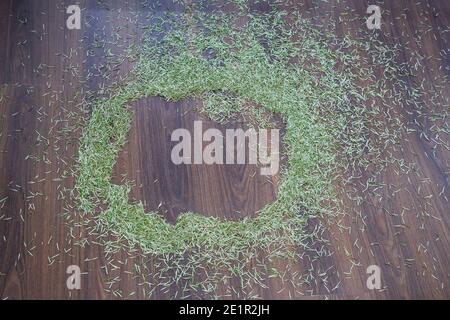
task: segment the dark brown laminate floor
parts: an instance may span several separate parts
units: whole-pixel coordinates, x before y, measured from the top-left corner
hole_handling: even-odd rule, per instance
[[[171,150],[179,141],[171,141],[171,135],[174,130],[181,128],[187,129],[193,135],[195,121],[202,121],[202,133],[211,128],[218,129],[225,137],[226,129],[249,129],[244,123],[235,121],[225,126],[201,116],[197,110],[202,101],[187,99],[180,102],[172,103],[160,98],[148,98],[133,104],[134,117],[132,127],[127,144],[119,156],[114,172],[114,183],[120,183],[123,177],[135,184],[130,197],[143,202],[147,211],[160,211],[170,223],[175,223],[177,217],[180,213],[197,212],[207,216],[225,217],[230,220],[240,220],[246,217],[254,217],[257,211],[267,204],[273,202],[276,198],[278,176],[262,176],[257,165],[199,165],[191,164],[175,165],[171,159]],[[249,149],[248,142],[245,147],[247,162]],[[193,153],[193,136],[191,136],[191,148]],[[224,138],[224,156],[227,151]],[[203,142],[203,148],[209,143]]]
[[[123,277],[119,287],[110,288],[102,266],[101,247],[94,245],[84,247],[66,242],[68,231],[62,217],[65,189],[74,186],[71,178],[60,180],[65,170],[70,170],[77,147],[76,134],[70,130],[82,93],[97,92],[102,85],[98,70],[108,54],[118,51],[134,40],[142,31],[136,22],[145,23],[146,1],[79,1],[86,23],[80,31],[71,31],[65,28],[65,9],[72,1],[0,0],[0,7],[0,109],[0,297],[12,299],[71,298],[79,299],[118,298],[118,291],[123,297],[146,298],[139,290],[139,280],[126,273],[133,268],[133,261],[124,260],[123,264],[113,269],[114,276]],[[399,174],[395,168],[389,168],[378,177],[385,187],[358,205],[345,196],[346,191],[356,196],[368,195],[364,185],[356,185],[354,190],[342,190],[341,200],[353,212],[326,223],[325,237],[329,242],[314,244],[317,256],[305,256],[298,264],[299,272],[313,267],[317,275],[308,292],[292,292],[274,280],[266,279],[267,288],[259,292],[263,298],[302,298],[310,293],[319,298],[409,298],[446,299],[450,298],[449,277],[450,272],[449,199],[450,150],[436,147],[422,135],[430,129],[430,124],[412,110],[407,116],[410,122],[416,122],[418,130],[405,137],[396,151],[407,162],[417,162],[418,170],[407,175]],[[115,170],[117,180],[123,173],[136,182],[131,197],[145,202],[147,210],[159,210],[169,221],[174,222],[178,214],[190,210],[218,216],[225,212],[223,218],[240,219],[249,215],[276,198],[276,178],[269,180],[253,173],[257,168],[250,166],[175,167],[168,160],[168,133],[177,126],[188,127],[200,116],[191,110],[197,102],[187,100],[176,103],[165,102],[158,98],[148,98],[131,105],[135,115],[129,141],[119,157]],[[401,44],[400,56],[406,61],[413,61],[411,48],[434,58],[426,59],[421,68],[421,79],[427,88],[438,88],[445,98],[450,99],[450,85],[437,83],[438,76],[450,75],[449,29],[450,23],[450,1],[411,1],[377,1],[383,9],[385,41],[392,44]],[[355,15],[364,16],[369,2],[364,0],[334,1],[305,0],[291,4],[291,10],[300,10],[315,21],[326,21],[351,8]],[[66,288],[66,267],[73,264],[79,265],[83,272],[82,290],[71,292]],[[366,286],[366,268],[373,264],[381,266],[383,290],[368,290]],[[339,35],[365,27],[359,21],[337,24],[336,31]],[[124,74],[131,66],[126,62],[115,67],[111,74]],[[174,291],[156,292],[151,298],[162,299],[173,298]],[[98,39],[107,40],[105,47],[96,46]],[[163,4],[160,10],[174,10],[174,6]],[[231,294],[232,299],[242,297],[238,292]],[[417,36],[421,38],[421,47],[416,44]],[[268,8],[255,6],[263,11]]]

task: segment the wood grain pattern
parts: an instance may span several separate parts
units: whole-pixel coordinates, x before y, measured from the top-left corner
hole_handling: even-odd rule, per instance
[[[194,128],[194,121],[202,121],[202,133],[210,128],[218,129],[225,135],[225,129],[248,129],[244,124],[234,122],[227,125],[221,125],[200,115],[196,109],[202,103],[191,99],[175,103],[166,102],[159,98],[150,98],[139,101],[132,109],[134,113],[134,119],[129,137],[129,141],[119,156],[114,175],[116,184],[125,176],[129,182],[134,180],[136,187],[130,196],[136,200],[143,201],[147,211],[161,211],[169,222],[174,223],[179,214],[185,212],[196,212],[208,216],[224,217],[230,220],[240,220],[246,217],[251,217],[266,204],[273,202],[276,198],[276,188],[278,176],[262,176],[257,165],[221,165],[217,164],[209,165],[175,165],[171,160],[171,150],[178,142],[171,142],[171,135],[174,130],[180,128],[187,129],[193,136]],[[248,160],[248,142],[246,146]],[[227,153],[226,146],[223,152]],[[208,143],[203,143],[204,148]]]
[[[127,44],[132,44],[142,31],[138,23],[147,23],[145,11],[154,3],[137,0],[121,1],[79,1],[86,23],[80,31],[65,29],[65,9],[72,1],[2,0],[0,4],[0,89],[3,97],[0,103],[0,202],[0,229],[0,297],[11,299],[102,299],[127,298],[148,298],[140,290],[140,280],[130,275],[136,261],[121,253],[115,258],[123,263],[111,268],[106,276],[101,246],[81,246],[73,243],[64,224],[64,189],[73,187],[73,178],[60,179],[62,173],[73,165],[79,132],[71,132],[72,115],[82,102],[80,92],[95,95],[103,86],[99,71],[110,53],[118,52]],[[341,200],[352,212],[332,221],[322,221],[327,227],[323,236],[329,241],[313,244],[318,255],[306,255],[298,264],[298,271],[314,269],[315,277],[307,291],[290,294],[283,284],[272,279],[264,279],[269,288],[259,291],[261,297],[277,299],[303,298],[312,294],[317,298],[426,299],[450,299],[449,279],[450,225],[449,204],[450,150],[437,148],[420,133],[431,129],[427,120],[412,110],[404,115],[422,129],[410,133],[395,151],[408,162],[416,161],[418,171],[405,175],[390,167],[378,178],[386,187],[358,205],[350,201],[346,194],[367,195],[363,181],[352,190],[341,190]],[[159,209],[172,224],[180,212],[191,210],[228,219],[239,219],[249,216],[276,197],[276,180],[269,181],[258,174],[251,178],[257,168],[250,166],[173,166],[169,160],[168,134],[177,126],[188,127],[200,116],[192,108],[200,102],[189,100],[171,103],[155,98],[147,98],[133,104],[133,125],[127,145],[121,153],[115,168],[115,183],[124,174],[137,183],[130,197],[145,202],[148,210]],[[400,54],[406,62],[413,61],[410,47],[433,59],[426,59],[421,80],[429,88],[441,88],[441,94],[450,100],[450,85],[438,83],[438,75],[450,77],[449,32],[444,32],[450,24],[450,3],[446,1],[423,1],[378,1],[383,9],[383,30],[385,42],[401,45]],[[299,10],[317,22],[334,24],[337,34],[358,33],[364,26],[357,20],[336,21],[342,13],[352,9],[354,14],[364,17],[369,0],[327,1],[306,0],[289,3],[291,10]],[[83,272],[81,291],[69,291],[66,287],[66,267],[73,264],[79,265]],[[374,264],[381,266],[383,290],[376,291],[366,289],[366,267]],[[132,67],[127,61],[110,70],[107,84],[111,84]],[[156,290],[153,299],[171,299],[178,288],[172,288],[166,292]],[[109,285],[109,280],[117,276],[122,278],[120,284]],[[164,2],[160,10],[178,10]],[[254,10],[267,11],[268,7],[253,5]],[[97,46],[97,39],[107,42],[104,47]],[[208,126],[226,128],[207,120]],[[240,293],[233,293],[230,298],[241,298]],[[423,45],[419,47],[416,41],[419,35]],[[320,221],[312,221],[310,228],[314,228]]]

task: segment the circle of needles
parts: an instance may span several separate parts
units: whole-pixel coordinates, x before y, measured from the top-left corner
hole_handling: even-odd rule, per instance
[[[95,227],[101,236],[113,235],[118,239],[114,243],[108,240],[107,245],[114,248],[118,243],[140,248],[143,253],[162,256],[181,272],[173,278],[175,282],[182,278],[195,279],[199,269],[207,273],[205,265],[214,267],[213,275],[199,276],[210,280],[221,278],[221,273],[241,274],[243,267],[262,255],[269,261],[279,258],[292,258],[297,254],[293,247],[302,246],[311,235],[304,232],[309,219],[320,216],[332,215],[336,208],[336,198],[333,185],[344,166],[348,172],[360,166],[367,168],[387,145],[395,143],[396,129],[383,135],[376,132],[377,118],[382,111],[373,106],[378,103],[385,107],[380,89],[394,81],[398,70],[392,57],[396,53],[378,44],[362,43],[346,38],[341,39],[319,32],[307,21],[296,15],[286,18],[284,12],[273,12],[269,14],[247,15],[244,25],[240,25],[235,17],[226,14],[178,13],[159,20],[149,29],[136,65],[126,84],[109,89],[110,96],[97,101],[83,133],[79,151],[76,189],[80,209],[87,215],[94,215]],[[182,214],[175,225],[170,225],[156,212],[145,212],[142,203],[130,203],[128,197],[131,188],[130,183],[116,185],[111,183],[112,172],[118,153],[124,146],[131,123],[131,113],[125,105],[150,95],[176,101],[191,96],[203,98],[203,111],[215,119],[224,121],[242,109],[248,100],[282,116],[286,127],[285,142],[288,164],[283,170],[277,200],[263,208],[256,218],[239,221],[226,221],[193,213]],[[373,55],[368,58],[358,53],[362,48]],[[376,74],[378,69],[385,70],[380,81]],[[260,278],[256,273],[250,276],[257,284]],[[266,273],[268,267],[260,263]]]

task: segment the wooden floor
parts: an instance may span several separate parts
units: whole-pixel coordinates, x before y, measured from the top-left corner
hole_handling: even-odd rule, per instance
[[[202,121],[202,132],[211,128],[219,129],[223,133],[228,129],[240,129],[247,130],[245,123],[236,121],[223,125],[208,119],[196,111],[202,102],[191,99],[173,103],[160,98],[148,98],[133,104],[134,119],[128,142],[118,158],[113,175],[117,184],[124,176],[129,181],[135,181],[135,188],[132,189],[131,200],[139,200],[143,202],[147,211],[160,211],[170,223],[175,223],[177,216],[184,212],[197,212],[209,216],[221,216],[230,220],[239,220],[245,217],[255,216],[257,211],[267,204],[273,202],[276,198],[278,175],[270,176],[259,175],[260,170],[257,165],[174,165],[171,159],[171,150],[178,142],[171,142],[171,134],[175,129],[184,128],[193,134],[194,130],[194,121]]]
[[[64,223],[65,190],[74,187],[69,172],[74,163],[79,132],[72,131],[84,96],[98,96],[105,82],[101,78],[101,65],[130,44],[136,43],[149,7],[155,6],[152,1],[133,0],[123,1],[79,0],[85,22],[80,31],[66,29],[66,7],[74,1],[32,0],[1,0],[0,6],[0,297],[6,299],[86,299],[149,298],[139,291],[139,280],[129,276],[134,261],[125,259],[106,276],[101,246],[67,243],[68,230]],[[450,190],[449,186],[450,150],[436,146],[426,137],[431,129],[426,117],[411,111],[407,116],[417,129],[403,138],[396,151],[408,163],[415,161],[417,168],[408,174],[401,174],[389,166],[379,177],[382,189],[372,193],[362,184],[351,190],[342,190],[341,200],[349,209],[349,214],[324,222],[326,242],[314,244],[315,255],[306,255],[298,265],[299,270],[313,269],[316,276],[308,291],[292,293],[281,284],[267,280],[268,289],[261,289],[260,296],[271,299],[306,298],[358,299],[450,299],[450,249]],[[119,157],[115,170],[116,183],[124,176],[137,182],[130,197],[144,202],[147,209],[159,210],[172,224],[180,212],[190,210],[234,220],[256,215],[256,211],[276,198],[276,177],[269,180],[253,173],[258,169],[253,166],[174,166],[170,161],[170,132],[179,126],[189,128],[194,120],[202,118],[194,109],[200,102],[192,100],[170,103],[157,98],[147,98],[133,104],[134,119],[129,141]],[[446,0],[376,1],[383,9],[383,31],[387,43],[401,45],[400,56],[406,61],[413,61],[413,50],[426,57],[413,81],[422,83],[427,90],[438,90],[442,99],[450,99],[450,84],[439,80],[450,75],[450,2]],[[357,0],[339,1],[304,0],[290,3],[291,10],[299,10],[316,22],[333,23],[341,19],[335,31],[341,35],[366,27],[356,17],[366,17],[366,7],[374,1]],[[83,272],[81,290],[69,291],[66,287],[66,267],[78,264]],[[382,290],[370,290],[366,287],[367,269],[371,264],[381,267]],[[111,84],[130,69],[131,63],[125,61],[112,67],[106,85]],[[156,292],[152,299],[173,299],[173,292]],[[174,10],[178,8],[162,2],[161,10]],[[358,204],[349,199],[349,194],[365,199]],[[111,276],[119,277],[123,280],[111,285]],[[206,121],[207,126],[226,128],[210,121]],[[263,11],[267,9],[263,4],[254,8]],[[238,291],[230,298],[242,298]],[[442,134],[440,138],[448,141],[448,135]]]

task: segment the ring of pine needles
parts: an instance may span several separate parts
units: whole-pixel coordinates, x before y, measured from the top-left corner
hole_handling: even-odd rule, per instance
[[[363,154],[369,147],[365,131],[369,118],[364,103],[378,95],[373,85],[357,86],[357,80],[370,78],[374,75],[365,73],[371,70],[360,65],[368,63],[347,49],[356,44],[345,38],[337,44],[336,39],[324,36],[299,16],[287,22],[282,13],[263,15],[247,15],[245,26],[238,27],[231,15],[178,14],[174,17],[161,19],[149,30],[136,66],[127,84],[110,90],[110,96],[96,102],[82,136],[78,159],[79,163],[76,187],[80,208],[87,214],[94,214],[97,227],[101,234],[113,235],[122,243],[141,248],[145,254],[182,256],[189,252],[190,266],[197,266],[202,262],[231,267],[231,261],[247,262],[264,249],[270,257],[289,256],[291,246],[302,245],[305,237],[304,227],[310,218],[332,213],[335,201],[333,186],[334,173],[338,164],[337,149],[344,150],[345,155],[364,160]],[[201,97],[204,102],[204,111],[216,119],[223,120],[238,112],[246,101],[250,101],[282,116],[286,126],[285,142],[288,164],[283,170],[277,200],[263,208],[256,218],[239,221],[226,221],[193,213],[182,214],[175,225],[170,225],[157,212],[145,212],[142,203],[129,203],[130,183],[116,185],[111,183],[112,170],[118,154],[125,143],[131,123],[131,114],[126,105],[149,95],[176,101],[190,96]]]

